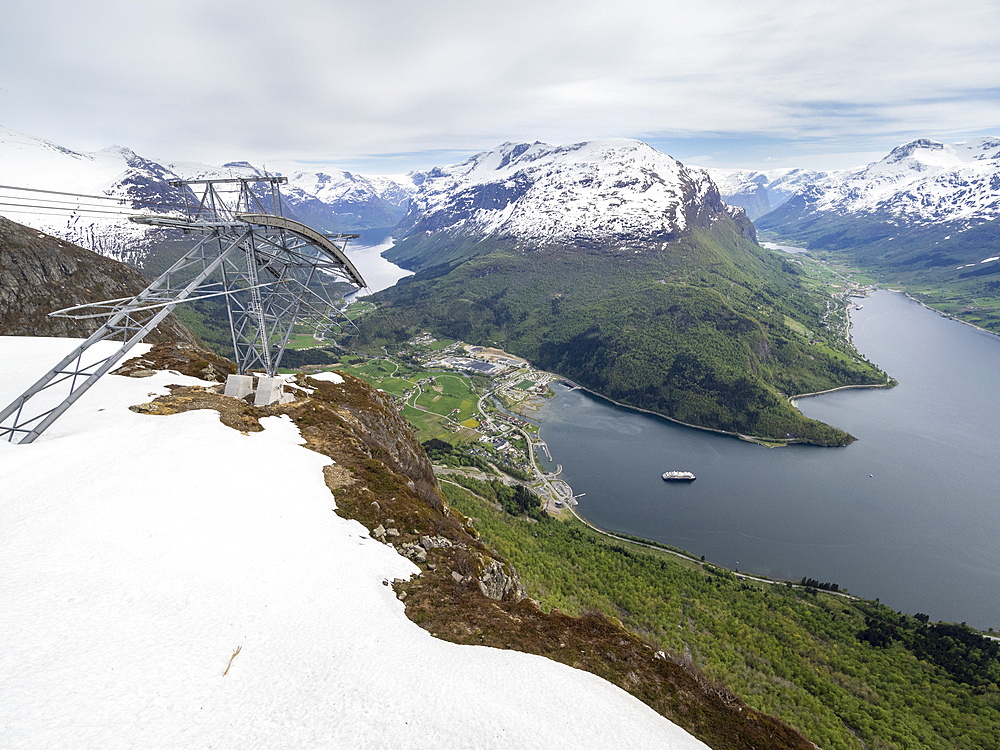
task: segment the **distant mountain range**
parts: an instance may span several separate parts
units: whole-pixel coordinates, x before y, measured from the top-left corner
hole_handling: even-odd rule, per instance
[[[758,219],[757,228],[815,249],[843,251],[858,262],[878,268],[909,270],[933,268],[972,268],[981,263],[1000,245],[1000,138],[981,138],[951,145],[922,138],[896,148],[879,161],[859,169],[829,175],[801,188],[781,206]]]
[[[459,164],[397,176],[368,176],[342,171],[295,171],[283,188],[284,210],[292,217],[325,231],[347,231],[393,226],[399,238],[439,235],[508,237],[539,246],[564,243],[628,246],[658,240],[668,242],[700,217],[689,214],[692,195],[722,200],[747,233],[754,231],[737,214],[741,207],[763,232],[817,249],[850,252],[855,260],[873,266],[965,266],[967,270],[991,255],[1000,238],[1000,138],[982,138],[952,145],[921,139],[898,147],[881,160],[859,169],[829,172],[787,168],[763,171],[690,168],[638,141],[606,140],[560,147],[538,143],[506,144]],[[169,186],[171,180],[262,176],[264,170],[244,161],[215,166],[199,163],[153,160],[118,145],[90,153],[77,152],[23,133],[0,127],[0,214],[142,269],[164,232],[124,221],[122,212],[178,210],[186,198],[181,189]],[[402,247],[395,254],[406,261]]]
[[[169,185],[172,180],[263,176],[264,171],[246,162],[231,162],[220,167],[196,163],[157,161],[143,157],[126,148],[116,146],[90,153],[77,152],[17,131],[0,127],[0,215],[140,268],[145,266],[152,250],[164,241],[164,231],[134,224],[124,219],[124,214],[139,212],[162,213],[182,210],[186,199],[183,190]],[[345,231],[394,226],[406,212],[413,184],[409,176],[367,177],[344,171],[322,172],[299,171],[288,176],[288,184],[281,189],[285,214],[324,231]]]
[[[728,169],[707,168],[705,170],[718,187],[721,195],[728,204],[744,208],[751,219],[755,220],[782,205],[800,190],[811,184],[837,174],[837,172],[825,172],[795,168],[785,168],[762,171],[739,169]]]
[[[858,169],[835,173],[816,179],[796,196],[803,199],[784,213],[799,213],[798,205],[808,204],[809,211],[847,217],[865,215],[892,217],[898,223],[905,222],[913,226],[962,221],[971,226],[1000,217],[1000,138],[980,138],[962,143],[948,144],[922,139],[897,147],[879,161]]]

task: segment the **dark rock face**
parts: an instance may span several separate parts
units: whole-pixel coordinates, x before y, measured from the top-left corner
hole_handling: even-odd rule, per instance
[[[64,241],[0,217],[0,335],[87,337],[103,323],[101,319],[78,320],[48,317],[48,312],[69,307],[103,300],[134,296],[148,285],[148,281],[135,269]],[[195,344],[194,338],[171,314],[146,339],[151,342],[176,341]]]

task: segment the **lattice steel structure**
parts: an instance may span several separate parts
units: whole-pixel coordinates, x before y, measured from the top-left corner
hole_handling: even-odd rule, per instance
[[[325,287],[328,281],[344,281],[361,288],[367,285],[343,251],[347,240],[358,235],[326,235],[283,215],[279,185],[287,180],[281,176],[256,179],[178,181],[170,185],[182,188],[188,201],[185,215],[133,217],[141,223],[203,234],[195,246],[135,298],[98,302],[52,313],[77,318],[108,317],[103,325],[0,413],[0,441],[31,443],[181,302],[220,296],[226,299],[238,372],[259,371],[273,378],[295,325],[305,313],[320,324],[328,324],[336,308]],[[107,341],[121,342],[117,348],[94,345]]]

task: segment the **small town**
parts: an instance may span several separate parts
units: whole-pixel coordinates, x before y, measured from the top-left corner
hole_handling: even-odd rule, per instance
[[[472,467],[434,465],[441,477],[463,471],[470,476],[498,477],[507,484],[524,484],[538,495],[546,512],[557,513],[576,503],[571,487],[560,478],[561,466],[549,467],[553,459],[545,442],[539,438],[539,426],[530,416],[542,399],[552,395],[550,385],[560,378],[532,367],[528,362],[497,348],[470,345],[462,341],[440,340],[424,331],[402,344],[394,357],[382,356],[367,358],[354,352],[350,362],[341,363],[344,370],[367,380],[390,395],[401,413],[414,426],[421,441],[441,438],[488,467],[488,472]]]

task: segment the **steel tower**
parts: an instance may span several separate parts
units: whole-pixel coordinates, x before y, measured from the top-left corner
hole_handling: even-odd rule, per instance
[[[339,280],[361,288],[367,285],[344,251],[347,240],[358,235],[324,234],[283,215],[280,189],[285,177],[266,177],[180,181],[169,183],[184,190],[186,205],[183,214],[134,216],[131,220],[148,225],[178,229],[200,236],[195,246],[136,297],[103,301],[50,313],[75,318],[107,318],[101,327],[10,404],[0,414],[0,440],[30,444],[181,302],[222,296],[226,301],[238,373],[242,375],[255,371],[273,380],[295,324],[307,316],[317,325],[328,324],[336,309],[326,285]],[[93,347],[103,341],[121,342],[110,354],[106,346]]]

